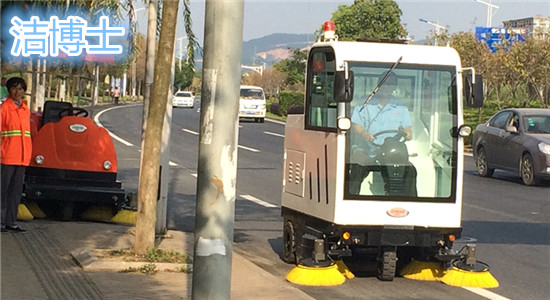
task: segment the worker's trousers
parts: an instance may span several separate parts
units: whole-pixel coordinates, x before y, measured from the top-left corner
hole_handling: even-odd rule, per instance
[[[1,204],[1,219],[2,227],[8,226],[13,227],[17,225],[16,220],[17,219],[18,207],[20,203],[22,195],[25,171],[25,166],[13,165],[7,165],[1,164],[1,188],[0,192]]]

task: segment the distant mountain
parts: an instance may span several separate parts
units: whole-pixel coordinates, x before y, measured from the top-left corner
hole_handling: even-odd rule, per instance
[[[265,64],[270,65],[283,59],[290,57],[293,49],[303,49],[309,46],[314,41],[315,37],[313,34],[290,34],[276,33],[267,36],[243,42],[242,59],[242,63],[245,65],[260,65]]]
[[[283,59],[286,59],[290,57],[293,49],[305,49],[313,43],[316,37],[312,34],[294,34],[277,33],[243,42],[242,51],[242,65],[253,65],[257,66],[265,64],[269,66]],[[197,56],[197,68],[202,68],[202,58],[197,53],[196,58]],[[412,43],[422,45],[427,44],[427,40],[423,39]]]

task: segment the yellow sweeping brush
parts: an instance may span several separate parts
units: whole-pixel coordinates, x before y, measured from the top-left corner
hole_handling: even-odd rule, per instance
[[[339,272],[343,274],[347,279],[353,279],[355,276],[349,269],[345,263],[344,264],[343,260],[337,260],[335,263],[338,268]]]
[[[26,221],[31,220],[34,218],[30,211],[28,209],[25,204],[19,204],[18,207],[17,220],[21,220]]]
[[[26,205],[28,209],[33,216],[34,218],[38,218],[41,219],[46,217],[45,213],[44,213],[38,205],[34,202],[29,202],[31,203],[27,203]]]
[[[499,286],[498,281],[487,271],[473,271],[465,270],[455,267],[451,268],[453,269],[447,271],[441,280],[444,283],[452,286],[467,287],[495,288]]]
[[[92,221],[105,222],[110,222],[112,217],[113,217],[112,209],[108,207],[106,207],[92,206],[82,213],[81,218],[84,220]]]
[[[302,265],[299,265],[294,268],[287,274],[286,278],[289,282],[300,285],[313,286],[335,286],[340,285],[344,283],[346,278],[342,274],[338,269],[338,267],[335,263],[326,267],[310,267]]]
[[[121,209],[111,220],[111,222],[119,224],[135,225],[136,223],[136,219],[137,211],[133,210]]]
[[[466,254],[462,259],[453,261],[451,270],[450,268],[440,280],[444,283],[453,286],[468,287],[495,288],[499,286],[498,282],[489,272],[489,266],[482,262],[476,260],[475,255],[476,250],[474,244],[468,244],[462,249],[466,249]]]
[[[402,269],[401,274],[404,278],[415,280],[428,281],[440,281],[444,275],[446,270],[442,266],[442,262],[427,262],[415,260],[413,259],[406,267]]]
[[[483,263],[477,262],[475,268],[470,269],[466,269],[461,267],[453,266],[452,269],[448,270],[445,274],[441,279],[442,283],[453,286],[466,287],[495,288],[499,286],[498,281],[490,274],[487,266]]]

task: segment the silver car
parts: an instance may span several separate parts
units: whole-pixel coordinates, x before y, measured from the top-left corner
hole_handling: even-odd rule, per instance
[[[526,185],[534,185],[544,180],[550,179],[550,109],[523,109],[507,109],[500,111],[490,118],[487,123],[478,125],[475,130],[472,142],[474,156],[479,176],[489,177],[493,175],[495,168],[519,174]]]
[[[193,108],[195,103],[195,96],[189,91],[178,91],[173,97],[173,107],[186,107]]]

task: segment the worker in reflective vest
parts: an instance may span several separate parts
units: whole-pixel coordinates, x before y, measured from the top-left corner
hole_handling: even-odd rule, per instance
[[[0,193],[1,201],[1,226],[2,232],[12,231],[15,232],[25,232],[25,230],[19,227],[16,222],[18,209],[22,195],[25,170],[25,167],[29,165],[32,153],[32,148],[30,122],[30,110],[22,100],[27,88],[25,81],[21,78],[17,77],[13,77],[8,80],[6,85],[8,89],[9,97],[0,105],[0,128],[1,136],[0,143],[1,189]]]

